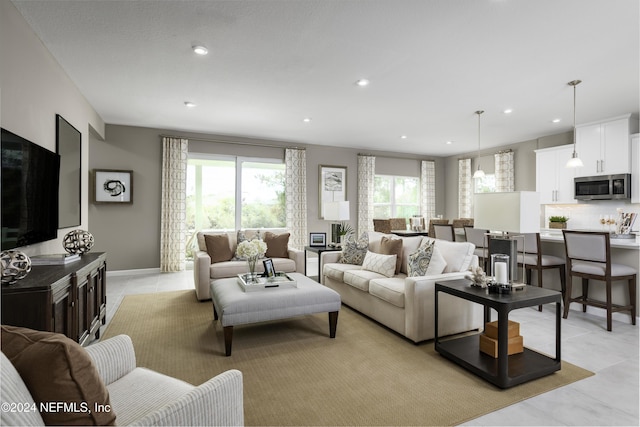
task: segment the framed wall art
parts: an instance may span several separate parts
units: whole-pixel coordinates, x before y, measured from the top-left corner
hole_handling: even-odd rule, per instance
[[[131,204],[133,201],[133,171],[129,170],[102,170],[94,169],[93,202],[97,204],[107,204],[112,203]]]
[[[319,165],[319,218],[324,220],[324,203],[331,202],[346,201],[347,177],[347,166],[337,166]]]
[[[326,246],[326,233],[317,233],[313,232],[315,233],[310,233],[309,246],[314,247],[322,247]]]

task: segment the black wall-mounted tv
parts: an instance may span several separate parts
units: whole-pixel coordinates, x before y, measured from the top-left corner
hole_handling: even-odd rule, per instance
[[[0,209],[1,227],[1,250],[8,250],[57,238],[58,220],[58,194],[60,159],[59,155],[2,128],[1,133],[1,205]]]

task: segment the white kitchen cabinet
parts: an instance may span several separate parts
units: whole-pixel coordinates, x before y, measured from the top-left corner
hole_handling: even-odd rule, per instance
[[[573,152],[573,145],[571,144],[536,150],[536,190],[540,195],[540,204],[574,204],[578,202],[574,198],[574,179],[576,172],[576,168],[565,168],[566,162],[570,159]]]
[[[609,175],[613,174],[630,173],[631,168],[630,153],[630,135],[632,131],[632,125],[631,114],[603,121],[576,126],[576,150],[585,167],[577,168],[577,176]]]
[[[635,134],[631,136],[631,154],[632,167],[631,174],[631,194],[632,192],[631,201],[633,203],[640,203],[640,134]]]

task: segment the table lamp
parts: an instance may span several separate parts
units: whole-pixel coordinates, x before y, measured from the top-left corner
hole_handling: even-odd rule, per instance
[[[331,241],[329,246],[336,247],[340,247],[340,231],[341,225],[338,221],[349,221],[349,201],[338,201],[336,202],[325,202],[323,209],[323,216],[325,220],[332,221],[331,228]]]

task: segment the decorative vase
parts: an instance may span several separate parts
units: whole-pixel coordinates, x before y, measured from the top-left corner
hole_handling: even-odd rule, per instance
[[[1,274],[1,283],[4,284],[11,285],[23,278],[31,271],[31,261],[29,257],[21,251],[12,250],[0,252],[0,262],[2,271]]]
[[[81,255],[90,251],[94,244],[94,238],[92,234],[86,231],[78,229],[70,232],[65,235],[63,241],[63,246],[66,251],[71,254],[77,254]]]
[[[249,271],[249,281],[252,282],[255,280],[255,268],[257,260],[257,257],[248,257],[247,260]]]

